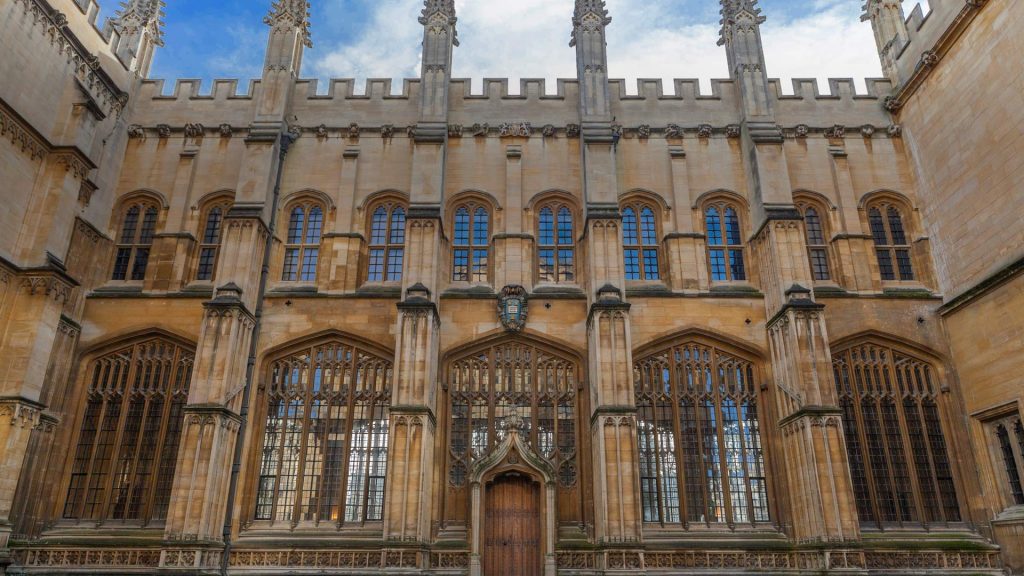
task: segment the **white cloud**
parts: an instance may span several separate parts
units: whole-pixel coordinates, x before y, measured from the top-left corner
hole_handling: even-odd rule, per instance
[[[476,91],[485,77],[509,77],[515,90],[518,77],[548,78],[548,90],[554,91],[554,79],[575,77],[575,54],[569,46],[573,0],[457,0],[461,46],[455,50],[453,76],[473,78]],[[716,45],[719,27],[716,18],[697,21],[691,21],[680,0],[608,0],[613,21],[608,31],[609,69],[613,78],[626,78],[628,90],[636,91],[636,78],[663,78],[666,91],[672,91],[671,78],[701,78],[706,88],[708,79],[728,77],[724,50]],[[827,90],[826,77],[854,77],[862,87],[864,78],[881,76],[870,27],[859,21],[860,0],[804,0],[802,10],[790,9],[799,17],[787,20],[766,10],[768,21],[762,28],[769,76],[784,78],[783,88],[790,91],[789,77],[820,77],[822,90]],[[307,73],[320,77],[393,77],[397,79],[418,75],[422,29],[417,20],[423,0],[379,0],[370,9],[369,21],[360,36],[333,44],[321,37],[319,50],[310,53]]]

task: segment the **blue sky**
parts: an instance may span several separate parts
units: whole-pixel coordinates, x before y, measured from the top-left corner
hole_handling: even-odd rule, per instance
[[[455,52],[454,75],[479,80],[485,77],[573,77],[574,53],[568,46],[573,0],[456,0],[460,18],[459,31],[462,46]],[[607,0],[613,21],[609,29],[609,68],[612,77],[627,78],[632,91],[635,77],[716,79],[727,76],[724,52],[716,46],[719,3],[715,0]],[[415,77],[418,73],[421,27],[416,21],[423,0],[312,0],[313,49],[306,51],[302,76],[316,78]],[[852,77],[861,79],[881,75],[869,24],[859,22],[861,0],[762,0],[760,4],[768,20],[763,29],[768,70],[771,77]],[[271,0],[167,0],[165,47],[158,52],[151,75],[155,78],[250,78],[259,76],[268,28],[261,22]]]

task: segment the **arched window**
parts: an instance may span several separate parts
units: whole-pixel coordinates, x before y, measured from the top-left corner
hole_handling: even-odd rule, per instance
[[[455,211],[454,220],[453,262],[453,281],[461,282],[488,283],[489,265],[490,218],[488,209],[483,206],[470,203],[458,206]]]
[[[882,203],[870,207],[868,213],[870,229],[876,248],[876,254],[882,279],[889,281],[910,281],[915,279],[912,262],[911,252],[901,211],[896,206]]]
[[[932,367],[929,363],[880,344],[864,343],[833,354],[835,375],[843,418],[851,472],[860,520],[879,525],[942,525],[960,521],[960,512],[938,404],[939,383]]]
[[[622,216],[623,241],[624,249],[625,273],[626,280],[661,280],[660,257],[657,220],[654,209],[645,204],[636,204],[623,207]]]
[[[392,204],[381,204],[373,211],[370,226],[369,258],[367,278],[367,282],[396,282],[401,281],[403,268],[406,227],[406,212],[403,206]]]
[[[293,207],[291,211],[285,249],[285,256],[282,277],[282,281],[301,282],[315,282],[317,274],[318,259],[324,218],[322,206],[315,204],[300,204]]]
[[[145,523],[165,519],[173,482],[184,408],[187,400],[194,357],[193,352],[166,340],[155,338],[124,347],[94,360],[86,372],[87,400],[81,423],[63,514],[64,518],[99,522],[128,521]]]
[[[739,214],[738,210],[734,205],[724,202],[718,202],[705,207],[705,224],[707,239],[709,267],[713,281],[743,281],[747,278],[745,270],[744,252]]]
[[[392,362],[379,353],[343,339],[331,338],[288,353],[273,360],[270,365],[266,390],[262,449],[260,453],[254,519],[295,526],[302,522],[309,525],[356,523],[382,520],[389,431],[388,410],[392,378]]]
[[[112,279],[119,281],[129,280],[136,281],[144,279],[158,218],[158,210],[155,204],[147,201],[138,201],[127,205],[124,209],[118,241]]]
[[[812,277],[816,281],[830,281],[831,277],[825,228],[818,208],[813,205],[800,202],[797,206],[803,215],[805,232],[805,237]]]
[[[445,504],[445,521],[463,522],[467,520],[470,498],[469,474],[474,463],[487,455],[504,437],[504,421],[516,414],[524,423],[524,438],[540,457],[547,460],[559,481],[559,521],[581,520],[582,493],[580,489],[579,436],[581,366],[577,360],[563,352],[522,339],[505,339],[468,350],[449,361],[446,366],[445,385],[447,392],[447,454]]]
[[[752,363],[705,343],[689,340],[672,345],[641,359],[634,364],[635,391],[638,410],[638,430],[642,508],[644,521],[666,524],[756,524],[770,521],[767,485],[759,418],[758,387]]]
[[[999,467],[1004,473],[1004,482],[1008,490],[1009,502],[1011,506],[1024,506],[1024,484],[1022,480],[1024,476],[1024,425],[1019,415],[1015,413],[1010,416],[988,424],[994,433],[998,448],[997,456]]]
[[[202,233],[199,249],[199,254],[196,272],[196,279],[203,281],[213,280],[216,269],[216,265],[221,241],[223,221],[230,205],[222,202],[209,207],[204,218]]]
[[[538,276],[540,282],[559,283],[570,283],[575,281],[575,252],[574,221],[571,209],[563,204],[555,203],[541,206],[538,216]]]

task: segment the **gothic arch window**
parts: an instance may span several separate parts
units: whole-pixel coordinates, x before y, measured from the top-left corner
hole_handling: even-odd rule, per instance
[[[633,367],[637,408],[642,512],[644,522],[681,525],[744,524],[753,525],[770,521],[768,491],[759,417],[758,387],[754,363],[701,340],[686,339],[642,357]]]
[[[995,442],[994,451],[997,473],[1001,478],[1001,484],[1009,506],[1024,506],[1024,458],[1024,424],[1019,413],[1014,409],[1011,414],[986,422],[987,433],[992,437]]]
[[[813,280],[818,281],[830,281],[832,277],[828,253],[827,227],[825,221],[827,214],[817,203],[803,202],[798,202],[797,207],[804,219],[805,239],[807,247],[809,262]]]
[[[316,282],[320,246],[324,222],[324,210],[321,204],[313,202],[303,202],[292,205],[289,216],[282,275],[282,280],[289,282]]]
[[[224,219],[230,207],[230,201],[221,201],[212,204],[206,209],[203,220],[198,255],[198,259],[196,271],[196,279],[202,281],[213,280],[220,249]]]
[[[843,418],[851,472],[860,520],[880,527],[898,525],[943,525],[960,521],[960,512],[939,404],[939,381],[934,368],[926,361],[883,344],[866,342],[833,353],[834,370]]]
[[[911,281],[915,279],[910,246],[903,213],[900,207],[892,203],[880,202],[868,206],[868,216],[869,226],[876,250],[876,255],[882,279],[886,281]]]
[[[456,282],[487,283],[489,275],[490,231],[491,220],[489,209],[482,204],[470,202],[456,206],[454,213],[454,224],[452,280]]]
[[[128,345],[93,360],[86,371],[86,404],[79,431],[63,513],[63,518],[101,522],[129,522],[142,524],[165,519],[174,477],[184,407],[187,400],[194,357],[193,351],[162,338],[152,338]]]
[[[540,282],[553,283],[571,283],[575,281],[576,275],[574,220],[572,209],[564,203],[552,202],[541,206],[538,212],[537,225],[538,263],[538,278]]]
[[[727,201],[714,201],[704,207],[705,229],[707,241],[708,261],[712,281],[745,281],[747,277],[745,265],[740,212],[736,205]]]
[[[369,254],[367,274],[367,282],[400,282],[402,277],[405,249],[406,225],[406,208],[399,204],[387,202],[379,204],[371,213],[369,240]]]
[[[158,219],[158,206],[153,202],[146,199],[131,202],[123,207],[118,236],[112,278],[116,281],[135,281],[144,280]]]
[[[659,239],[657,218],[655,209],[650,205],[640,202],[628,204],[622,208],[622,221],[625,273],[626,280],[644,280],[648,281],[661,279]]]
[[[272,525],[342,526],[382,520],[389,434],[389,404],[392,379],[392,361],[383,353],[346,339],[331,337],[294,349],[274,358],[269,365],[263,401],[262,445],[259,453],[254,520],[267,521]]]
[[[580,451],[580,435],[582,367],[576,358],[558,349],[518,338],[493,341],[458,354],[446,362],[445,383],[447,398],[446,503],[446,521],[465,522],[470,502],[469,476],[475,462],[486,456],[504,437],[504,422],[511,416],[516,415],[523,420],[525,438],[539,456],[549,463],[557,478],[559,519],[563,521],[582,520],[579,510],[582,505]]]

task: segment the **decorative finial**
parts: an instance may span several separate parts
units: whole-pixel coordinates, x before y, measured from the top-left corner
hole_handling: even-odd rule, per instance
[[[460,46],[455,28],[458,20],[456,14],[454,0],[425,0],[423,9],[420,17],[418,20],[420,24],[426,26],[430,29],[439,32],[449,25],[453,30],[452,46]]]
[[[163,46],[163,20],[165,3],[161,0],[128,0],[120,3],[121,7],[110,21],[114,29],[123,37],[134,36],[147,29],[153,44],[157,46]]]
[[[268,14],[264,18],[263,22],[273,28],[288,27],[297,27],[302,30],[303,44],[308,48],[312,47],[310,27],[310,5],[309,0],[274,0]]]
[[[570,42],[571,47],[576,46],[577,41],[577,37],[580,32],[593,32],[597,31],[611,23],[612,19],[609,14],[604,0],[576,0],[573,18],[573,27],[572,38]]]
[[[761,10],[757,5],[759,0],[721,0],[721,27],[718,45],[722,46],[731,40],[732,28],[739,24],[745,24],[753,26],[763,24],[767,20],[762,14]]]

